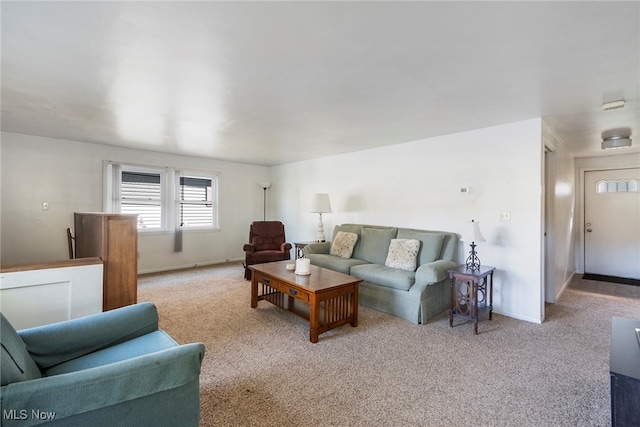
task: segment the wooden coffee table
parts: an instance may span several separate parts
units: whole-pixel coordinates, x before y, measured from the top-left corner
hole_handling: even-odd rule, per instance
[[[251,307],[256,308],[259,300],[266,300],[279,307],[295,314],[310,322],[310,339],[311,343],[317,343],[319,335],[329,330],[349,323],[353,327],[357,327],[358,305],[358,285],[362,280],[348,275],[311,265],[310,269],[311,275],[298,275],[284,267],[292,261],[280,261],[269,263],[250,265],[248,269],[252,270]]]

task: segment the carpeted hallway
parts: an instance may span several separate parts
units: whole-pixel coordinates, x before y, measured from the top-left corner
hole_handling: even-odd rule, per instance
[[[475,336],[469,323],[449,327],[447,314],[443,313],[427,325],[414,325],[404,320],[360,306],[358,328],[344,326],[322,335],[318,344],[309,343],[307,323],[263,301],[255,310],[250,307],[250,283],[243,279],[243,269],[239,262],[168,273],[140,276],[138,301],[153,301],[158,306],[161,326],[180,343],[203,341],[207,350],[201,372],[201,426],[610,426],[609,379],[609,340],[612,316],[640,319],[640,287],[584,280],[577,276],[557,303],[547,306],[545,323],[535,324],[495,314],[492,321],[484,320],[479,323],[479,335]]]

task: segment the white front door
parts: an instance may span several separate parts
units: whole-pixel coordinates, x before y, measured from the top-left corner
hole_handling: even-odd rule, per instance
[[[640,192],[638,188],[640,181],[640,168],[597,171],[585,172],[585,218],[584,231],[585,253],[585,273],[640,279]]]

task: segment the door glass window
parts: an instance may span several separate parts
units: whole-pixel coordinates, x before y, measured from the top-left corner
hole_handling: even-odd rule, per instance
[[[600,181],[596,182],[596,193],[599,194],[609,193],[632,192],[638,192],[638,180],[634,179],[623,179],[621,180],[616,180]]]

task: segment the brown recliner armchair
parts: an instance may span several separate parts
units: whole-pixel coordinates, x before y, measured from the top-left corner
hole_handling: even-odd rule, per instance
[[[249,265],[290,259],[290,251],[292,247],[291,243],[286,243],[284,224],[279,221],[255,221],[250,224],[249,243],[242,246],[245,253],[245,280],[251,280],[251,271],[248,267]]]

